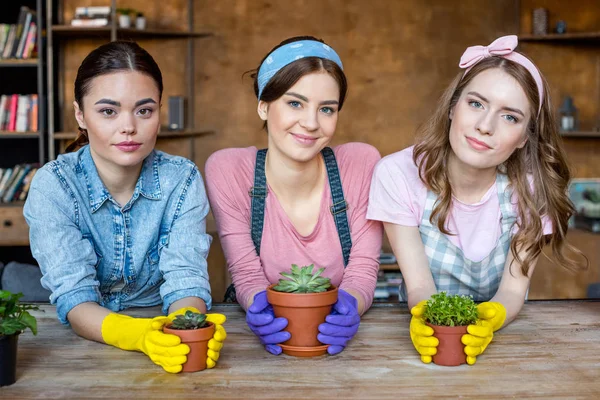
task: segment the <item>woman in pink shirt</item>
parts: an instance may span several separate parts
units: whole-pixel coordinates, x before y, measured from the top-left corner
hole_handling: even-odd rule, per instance
[[[339,113],[344,103],[347,85],[341,60],[334,50],[321,41],[312,37],[295,37],[282,42],[264,58],[253,76],[259,116],[264,122],[268,137],[268,149],[259,150],[255,147],[225,149],[212,154],[206,164],[206,178],[209,197],[238,301],[247,311],[247,323],[269,352],[279,355],[282,350],[279,344],[290,339],[285,318],[275,318],[266,296],[266,287],[280,279],[280,272],[289,271],[291,264],[325,266],[324,275],[340,288],[338,298],[331,314],[319,328],[319,341],[329,345],[328,352],[334,354],[341,352],[358,330],[361,316],[371,305],[376,284],[382,235],[381,223],[365,219],[372,172],[380,157],[377,150],[366,144],[350,143],[331,148],[327,147],[335,132]]]
[[[565,258],[567,223],[574,209],[566,194],[570,175],[548,96],[548,86],[533,62],[515,51],[517,36],[507,36],[498,39],[489,46],[470,46],[461,57],[461,71],[442,96],[437,110],[423,129],[417,145],[386,157],[379,162],[374,173],[367,218],[383,222],[402,273],[401,300],[407,301],[413,315],[410,326],[411,339],[423,362],[430,363],[439,341],[432,336],[433,329],[425,325],[422,317],[425,301],[438,291],[472,296],[479,304],[479,319],[462,338],[468,363],[473,364],[491,341],[494,332],[512,321],[522,308],[537,259],[544,244],[550,243],[558,260],[567,267],[575,267],[573,261]]]

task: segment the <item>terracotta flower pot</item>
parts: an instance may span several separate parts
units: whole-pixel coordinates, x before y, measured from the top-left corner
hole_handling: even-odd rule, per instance
[[[437,348],[437,353],[432,357],[435,364],[442,366],[457,366],[466,363],[466,355],[464,352],[464,346],[461,341],[462,336],[467,333],[467,326],[453,326],[455,327],[433,325],[429,323],[425,323],[434,329],[434,336],[439,339],[439,344]]]
[[[15,383],[16,379],[17,348],[18,344],[18,333],[13,335],[0,335],[0,386],[7,386]]]
[[[172,334],[180,337],[182,343],[187,344],[190,348],[190,353],[187,354],[187,362],[183,366],[182,372],[194,372],[206,369],[206,364],[208,345],[208,341],[213,337],[215,330],[214,323],[208,322],[209,326],[200,329],[190,330],[183,330],[171,329],[170,325],[163,328],[163,333]]]
[[[327,291],[319,293],[285,293],[272,290],[273,284],[267,288],[267,299],[272,306],[276,317],[284,317],[289,321],[286,331],[290,332],[291,338],[281,345],[284,353],[289,355],[307,357],[322,355],[326,352],[328,345],[324,345],[317,340],[318,327],[331,312],[332,305],[338,300],[338,288],[333,286]]]

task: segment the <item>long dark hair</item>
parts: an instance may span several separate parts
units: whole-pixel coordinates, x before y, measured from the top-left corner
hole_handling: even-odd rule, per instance
[[[156,83],[159,90],[159,100],[162,96],[163,88],[162,74],[157,64],[151,55],[134,41],[115,41],[100,46],[87,55],[79,67],[74,87],[74,97],[80,108],[83,112],[83,98],[89,91],[93,79],[99,76],[120,71],[135,71],[143,73],[153,78]],[[66,151],[69,152],[89,143],[87,135],[87,130],[79,127],[79,136],[67,147]]]
[[[287,65],[277,72],[269,81],[266,85],[259,100],[267,102],[272,102],[278,99],[283,95],[299,80],[304,76],[315,72],[326,71],[338,83],[339,89],[339,105],[338,110],[341,110],[347,93],[347,80],[345,74],[338,64],[330,60],[317,57],[304,57],[293,62]],[[253,80],[253,85],[255,93],[258,99],[258,70],[267,57],[274,51],[280,47],[293,42],[308,40],[317,41],[326,44],[323,40],[310,36],[296,36],[283,41],[276,46],[266,55],[263,58],[256,69],[248,71],[244,75],[248,73]],[[263,126],[266,128],[266,121]]]

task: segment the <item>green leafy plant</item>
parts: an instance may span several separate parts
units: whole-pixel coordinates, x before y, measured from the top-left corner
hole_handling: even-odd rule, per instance
[[[443,326],[464,326],[474,324],[478,318],[478,312],[475,304],[471,296],[461,295],[447,295],[445,291],[431,296],[427,303],[423,316],[426,321],[434,325]]]
[[[206,321],[206,315],[202,313],[196,313],[188,310],[183,314],[177,315],[170,326],[171,329],[182,330],[191,330],[200,329],[208,326],[208,321]]]
[[[21,304],[18,300],[24,295],[21,293],[14,294],[5,290],[0,290],[0,336],[7,336],[22,333],[25,329],[29,328],[35,336],[37,333],[37,320],[27,311],[32,310],[39,310],[38,306]]]
[[[126,15],[130,15],[135,13],[136,11],[136,10],[129,8],[116,8],[116,10],[115,10],[117,14]]]
[[[321,268],[313,273],[314,264],[313,264],[299,268],[296,264],[292,264],[291,273],[281,272],[281,275],[288,279],[280,279],[277,285],[273,287],[273,290],[281,292],[294,293],[314,293],[325,292],[331,285],[330,279],[320,276],[325,269],[326,268]]]

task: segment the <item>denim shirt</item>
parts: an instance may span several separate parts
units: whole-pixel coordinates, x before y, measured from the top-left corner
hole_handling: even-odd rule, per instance
[[[58,318],[64,324],[68,324],[67,315],[71,309],[84,302],[94,302],[113,311],[119,311],[129,307],[142,307],[162,304],[165,314],[173,302],[191,296],[202,298],[209,309],[211,305],[210,287],[206,261],[212,237],[206,233],[206,216],[210,210],[202,178],[195,164],[184,158],[154,151],[145,159],[132,198],[123,208],[114,200],[100,179],[88,145],[78,151],[59,156],[57,160],[48,163],[35,174],[24,209],[24,215],[29,226],[31,251],[41,267],[43,286],[51,291],[50,302],[57,305]]]

